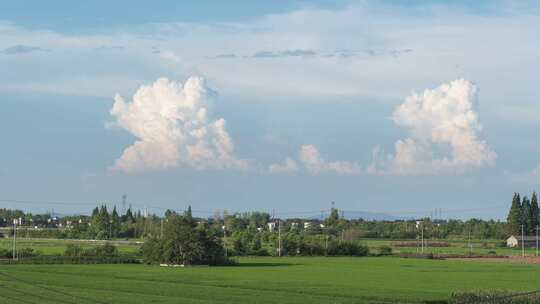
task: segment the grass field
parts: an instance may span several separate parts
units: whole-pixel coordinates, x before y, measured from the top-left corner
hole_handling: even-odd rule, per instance
[[[472,250],[468,247],[468,242],[463,240],[452,240],[454,241],[442,240],[438,241],[432,240],[426,240],[426,245],[425,252],[431,252],[435,254],[468,254],[470,251],[474,254],[489,254],[494,252],[499,255],[521,255],[521,248],[510,248],[500,247],[501,240],[474,240],[471,242],[472,246]],[[48,239],[31,239],[19,238],[17,243],[19,248],[31,248],[44,254],[50,255],[55,254],[62,254],[65,250],[66,246],[71,243],[79,244],[83,247],[90,247],[103,242],[97,242],[93,243],[89,242],[74,240],[66,240],[58,239],[54,240]],[[111,242],[117,246],[120,253],[134,255],[138,253],[140,245],[133,242],[119,241],[115,242]],[[372,252],[378,252],[378,248],[383,245],[390,245],[401,242],[396,240],[376,239],[365,239],[360,242],[367,244],[370,248]],[[420,249],[417,247],[393,247],[394,253],[405,252],[415,252]],[[0,248],[12,249],[12,239],[6,238],[0,238]],[[430,242],[446,242],[450,244],[450,247],[430,247]],[[525,254],[531,256],[535,255],[536,248],[525,248]],[[406,240],[402,242],[414,243],[414,240]]]
[[[425,301],[446,299],[453,291],[462,291],[476,288],[526,290],[536,290],[540,284],[540,265],[408,259],[388,257],[387,258],[242,258],[239,266],[221,267],[166,268],[142,265],[0,265],[0,302],[5,303],[421,303]]]
[[[77,244],[84,248],[87,248],[104,243],[99,241],[95,242],[77,241],[79,240],[47,239],[33,239],[17,238],[17,248],[31,248],[40,253],[47,255],[59,255],[63,254],[68,244]],[[120,253],[131,254],[137,254],[141,245],[134,243],[119,243],[113,241],[112,243],[117,247]],[[0,248],[8,249],[11,250],[13,245],[12,239],[4,238],[0,238]]]
[[[469,248],[469,244],[467,240],[426,240],[425,245],[424,252],[438,254],[470,254],[468,253],[483,255],[487,255],[495,253],[498,255],[512,256],[521,255],[522,251],[521,248],[513,248],[501,247],[502,240],[472,240]],[[420,251],[421,249],[419,246],[415,247],[397,247],[392,245],[401,242],[413,243],[417,241],[413,240],[406,240],[404,241],[380,239],[364,239],[363,242],[369,246],[372,252],[377,252],[378,247],[385,245],[393,247],[394,253],[404,252],[408,253]],[[448,243],[450,247],[431,247],[430,244],[434,242],[441,242]],[[534,256],[536,253],[536,248],[528,247],[525,250],[525,254],[529,256]]]

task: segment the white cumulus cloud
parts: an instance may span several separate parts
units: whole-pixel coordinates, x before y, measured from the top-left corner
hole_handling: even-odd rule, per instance
[[[289,172],[297,171],[301,168],[303,168],[309,172],[315,174],[325,172],[335,172],[341,174],[361,174],[361,168],[358,164],[349,162],[341,161],[329,162],[322,158],[317,148],[313,145],[302,145],[301,149],[300,149],[298,161],[288,158],[286,159],[284,164],[274,164],[269,167],[270,173]]]
[[[297,161],[288,157],[283,164],[274,164],[270,165],[269,170],[272,173],[290,172],[294,172],[299,170],[299,166],[297,162]]]
[[[184,165],[198,169],[216,168],[248,169],[248,161],[236,159],[233,154],[234,150],[234,145],[225,127],[225,120],[221,118],[211,121],[209,111],[209,102],[216,94],[206,86],[204,79],[191,76],[184,84],[164,78],[160,78],[150,85],[142,85],[134,95],[131,101],[127,101],[119,95],[115,95],[115,101],[110,113],[116,120],[116,124],[130,133],[138,139],[124,150],[120,158],[116,162],[111,169],[127,172],[136,172],[166,169]]]
[[[407,129],[410,133],[408,138],[399,140],[394,144],[395,151],[393,155],[382,156],[380,151],[374,150],[374,163],[367,169],[372,173],[388,173],[400,175],[414,175],[433,174],[441,172],[461,173],[467,170],[495,164],[496,154],[480,136],[482,129],[476,110],[478,88],[472,83],[462,78],[448,83],[443,84],[433,90],[427,89],[421,94],[413,92],[393,113],[393,121],[399,126]]]

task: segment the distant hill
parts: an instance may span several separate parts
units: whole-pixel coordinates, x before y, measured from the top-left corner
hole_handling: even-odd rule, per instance
[[[388,221],[399,220],[403,220],[410,219],[407,217],[402,217],[384,213],[369,212],[363,211],[344,211],[344,217],[347,219],[359,219],[361,218],[365,220],[371,220],[382,221],[386,220]]]

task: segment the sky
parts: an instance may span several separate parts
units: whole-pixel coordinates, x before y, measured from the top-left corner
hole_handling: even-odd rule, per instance
[[[197,215],[210,217],[217,209],[231,212],[266,211],[281,216],[317,216],[334,202],[339,209],[421,217],[441,209],[442,217],[505,219],[514,191],[528,196],[540,186],[540,103],[537,84],[540,67],[540,2],[536,1],[387,1],[154,1],[95,1],[82,3],[71,1],[7,1],[0,3],[0,208],[17,208],[33,212],[88,213],[95,204],[119,205],[123,194],[134,208],[148,208],[150,212],[161,213],[167,208],[179,210],[191,205]]]

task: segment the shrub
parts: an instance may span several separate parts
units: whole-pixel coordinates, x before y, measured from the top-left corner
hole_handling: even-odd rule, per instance
[[[404,253],[399,253],[399,257],[406,258],[410,258],[427,259],[435,259],[436,257],[432,254],[434,253],[414,253],[402,252]],[[440,258],[439,255],[437,258]]]
[[[34,257],[41,255],[41,253],[39,252],[33,250],[35,249],[29,248],[22,248],[16,251],[19,258],[23,258]]]
[[[21,249],[17,249],[17,255],[19,258],[23,258],[34,257],[40,255],[40,252],[34,251],[34,249],[30,248],[19,248]],[[0,259],[12,259],[13,255],[12,250],[4,249],[2,249],[4,248],[0,249]]]
[[[535,292],[524,292],[520,293],[507,291],[471,291],[473,292],[454,293],[451,297],[449,303],[452,304],[493,303],[498,304],[536,304],[540,303],[540,294]]]
[[[83,251],[83,250],[80,246],[73,244],[68,244],[64,252],[64,256],[73,257],[78,257],[82,255]]]
[[[379,247],[379,255],[384,256],[392,255],[392,247],[385,245]]]
[[[0,259],[8,259],[12,258],[12,252],[11,250],[3,249],[5,248],[0,248]]]
[[[115,257],[119,256],[117,247],[108,243],[106,243],[103,245],[94,247],[95,256],[98,257]]]
[[[368,247],[354,242],[347,241],[337,242],[333,241],[329,245],[327,254],[331,256],[366,256],[370,253]]]
[[[119,255],[118,251],[116,247],[110,244],[106,243],[107,244],[95,246],[91,248],[85,249],[78,245],[73,244],[69,244],[64,252],[64,256],[69,257],[82,257],[105,258],[109,258],[118,257]]]

